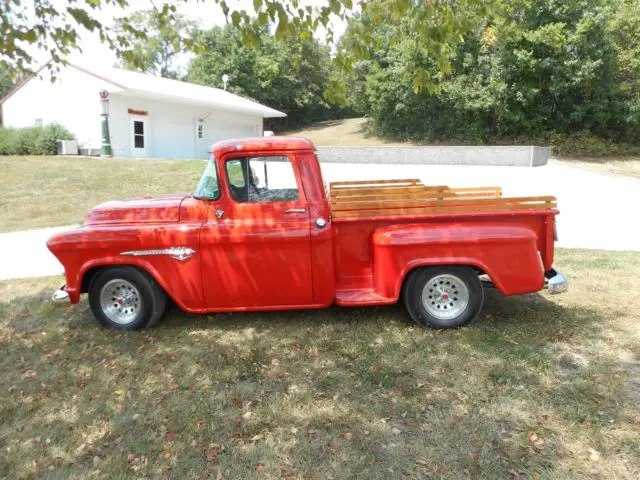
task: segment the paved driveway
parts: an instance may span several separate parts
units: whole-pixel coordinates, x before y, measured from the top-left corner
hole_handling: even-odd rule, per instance
[[[538,167],[449,166],[429,165],[386,165],[324,164],[322,168],[325,181],[395,178],[419,178],[426,184],[455,187],[478,186],[502,186],[504,196],[553,195],[557,197],[560,214],[557,218],[559,238],[558,247],[640,251],[640,179],[593,171],[552,160],[546,166]]]
[[[322,168],[325,181],[397,178],[419,178],[426,184],[448,185],[452,187],[477,186],[501,186],[506,196],[524,196],[549,194],[557,196],[561,214],[558,218],[559,247],[640,251],[640,180],[632,178],[592,171],[550,160],[548,165],[541,167],[442,166],[437,165],[323,164]],[[46,248],[45,241],[50,235],[66,227],[0,234],[0,280],[62,274],[62,267]]]
[[[0,233],[0,280],[54,275],[63,274],[62,266],[46,247],[45,241],[55,233],[76,226],[68,226],[9,233]]]

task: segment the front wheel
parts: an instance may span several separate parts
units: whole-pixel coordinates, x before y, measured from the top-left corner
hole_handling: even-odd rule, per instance
[[[407,281],[404,292],[404,300],[407,311],[415,322],[425,326],[436,328],[454,328],[467,324],[479,316],[484,300],[484,292],[480,281],[476,273],[471,267],[463,266],[424,267],[413,272]]]
[[[133,267],[122,266],[106,268],[100,271],[93,280],[89,288],[89,302],[92,312],[101,325],[122,330],[135,330],[155,326],[164,313],[166,305],[166,293],[149,275]]]

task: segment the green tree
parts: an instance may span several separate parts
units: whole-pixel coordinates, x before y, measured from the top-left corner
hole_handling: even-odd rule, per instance
[[[616,54],[616,79],[623,97],[623,101],[627,107],[625,121],[628,136],[635,142],[640,142],[640,16],[640,0],[629,0],[617,11],[611,22],[609,30],[615,42]]]
[[[116,52],[123,67],[127,69],[153,74],[168,78],[176,78],[180,77],[179,68],[175,63],[176,56],[196,48],[193,41],[198,31],[198,23],[187,20],[183,15],[176,14],[169,17],[164,17],[161,11],[152,9],[134,13],[126,19],[116,19],[115,28],[119,35],[127,39],[129,46],[128,50],[120,50]]]
[[[326,34],[327,43],[333,43],[332,18],[346,19],[357,8],[368,13],[372,27],[384,26],[389,18],[410,17],[415,26],[415,43],[420,46],[420,51],[431,58],[442,72],[450,70],[449,51],[452,45],[461,40],[461,36],[473,23],[473,19],[487,11],[487,0],[448,0],[444,1],[380,0],[365,1],[341,0],[325,0],[317,2],[315,6],[301,5],[299,0],[252,0],[253,10],[230,7],[226,0],[208,0],[212,5],[221,9],[230,24],[240,29],[242,40],[245,45],[257,46],[260,42],[262,28],[272,26],[277,41],[294,38],[308,40],[322,28]],[[80,31],[84,29],[98,34],[103,42],[120,54],[132,50],[131,35],[140,39],[145,33],[127,18],[122,18],[119,29],[115,29],[98,19],[98,12],[104,5],[127,7],[127,0],[69,0],[66,4],[53,0],[6,0],[0,3],[0,65],[20,74],[31,74],[36,67],[31,52],[34,46],[47,52],[51,58],[48,67],[54,75],[72,52],[79,49]],[[375,37],[368,34],[358,40],[353,49],[343,49],[336,54],[336,65],[341,70],[350,70],[354,62],[367,52]],[[432,88],[431,75],[427,70],[418,67],[407,73],[411,77],[414,88]],[[158,10],[161,19],[168,23],[184,0],[175,0],[170,4],[165,4]],[[189,48],[194,47],[189,38],[181,38]],[[341,92],[336,92],[337,99]]]
[[[15,86],[14,80],[8,71],[0,66],[0,99],[4,98],[4,96],[13,90]]]
[[[229,25],[224,28],[216,27],[202,34],[198,41],[202,45],[204,53],[191,62],[186,79],[192,82],[222,88],[222,74],[229,75],[228,90],[236,94],[250,98],[276,109],[286,112],[288,116],[279,127],[295,128],[340,112],[335,108],[331,108],[323,96],[328,86],[330,66],[330,57],[328,47],[320,45],[317,41],[292,38],[286,42],[277,42],[265,27],[260,30],[260,41],[258,47],[247,47],[242,40],[242,32],[238,29]]]
[[[372,128],[387,136],[434,141],[458,141],[469,143],[524,141],[547,141],[555,134],[569,135],[584,132],[614,140],[624,140],[629,129],[624,124],[626,106],[615,78],[616,48],[608,26],[618,2],[604,0],[514,0],[503,3],[464,34],[464,41],[451,45],[449,52],[450,74],[446,75],[435,59],[421,53],[414,45],[414,25],[409,18],[403,17],[372,33],[379,48],[368,52],[370,59],[360,63],[356,71],[364,72],[352,80],[360,86],[352,89],[358,96],[351,100],[362,112],[370,116]],[[351,22],[343,41],[347,46],[369,29],[369,20],[366,12]],[[432,91],[417,89],[406,73],[417,66],[431,73]]]

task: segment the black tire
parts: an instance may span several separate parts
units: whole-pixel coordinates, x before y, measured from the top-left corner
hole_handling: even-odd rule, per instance
[[[476,272],[471,267],[463,266],[438,266],[421,268],[412,272],[406,281],[403,294],[405,306],[412,319],[418,324],[433,328],[455,328],[467,324],[477,318],[481,312],[484,301],[484,290]],[[462,300],[463,295],[453,296],[466,289],[467,304]],[[423,291],[427,302],[432,301],[428,308],[423,301]],[[437,288],[448,287],[447,292],[439,292]],[[447,280],[451,280],[450,289],[447,285]],[[455,315],[449,318],[442,318],[447,315]],[[436,313],[430,314],[429,308]],[[436,279],[435,284],[429,284]],[[429,295],[434,294],[433,300]],[[451,300],[451,307],[447,302]]]
[[[167,297],[164,291],[150,275],[143,271],[134,267],[124,266],[103,268],[94,277],[89,287],[89,302],[92,313],[101,325],[121,330],[136,330],[144,328],[151,328],[157,324],[165,312]],[[138,303],[134,306],[139,307],[132,318],[122,322],[114,321],[103,309],[101,302],[101,294],[106,285],[117,284],[118,280],[126,282],[137,289],[138,295],[134,296]],[[114,307],[118,306],[114,302]]]

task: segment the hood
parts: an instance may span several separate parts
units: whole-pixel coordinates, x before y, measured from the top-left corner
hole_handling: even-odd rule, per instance
[[[143,223],[174,223],[179,221],[180,217],[180,206],[182,202],[188,195],[186,194],[171,195],[154,197],[146,197],[138,199],[111,201],[98,205],[91,210],[86,218],[85,225],[97,225]]]

